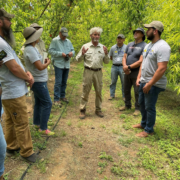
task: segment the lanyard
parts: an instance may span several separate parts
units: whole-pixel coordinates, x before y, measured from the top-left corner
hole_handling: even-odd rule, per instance
[[[118,52],[118,56],[119,55],[119,51],[121,51],[122,47],[123,49],[124,43],[121,48],[120,47],[118,51],[118,46],[116,44],[116,48]]]
[[[154,45],[156,43],[160,40],[160,39],[154,43],[149,50],[147,47],[147,51],[145,57],[146,58],[147,57],[150,51]],[[148,48],[150,46],[149,44]]]

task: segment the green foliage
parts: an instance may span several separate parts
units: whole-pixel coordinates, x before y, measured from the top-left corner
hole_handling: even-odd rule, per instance
[[[101,159],[105,159],[110,161],[113,162],[113,160],[112,156],[106,154],[106,152],[101,152],[99,158]]]

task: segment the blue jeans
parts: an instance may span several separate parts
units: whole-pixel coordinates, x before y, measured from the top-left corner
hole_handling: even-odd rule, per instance
[[[1,177],[4,171],[4,162],[6,154],[6,143],[3,132],[2,127],[0,122],[0,175]]]
[[[52,105],[52,103],[47,86],[47,82],[35,82],[32,87],[31,89],[34,93],[35,103],[34,108],[34,112],[33,123],[36,125],[40,125],[40,129],[42,130],[46,130],[47,128],[47,123],[49,119],[50,114]]]
[[[65,92],[67,84],[68,75],[69,73],[69,69],[62,69],[55,66],[54,65],[55,73],[55,78],[54,93],[54,101],[58,101],[61,99],[59,98],[64,98],[65,96]]]
[[[123,66],[116,66],[112,65],[111,72],[111,80],[110,91],[110,95],[111,97],[115,97],[115,92],[117,80],[118,80],[118,76],[119,76],[121,81],[122,87],[122,95],[124,98],[124,77]]]
[[[154,130],[153,128],[155,123],[156,117],[156,108],[155,108],[159,93],[162,91],[166,90],[161,88],[154,86],[153,85],[147,95],[143,92],[143,88],[145,85],[145,83],[141,83],[139,89],[139,102],[141,114],[142,116],[141,125],[145,130],[145,132],[150,133],[154,132]]]

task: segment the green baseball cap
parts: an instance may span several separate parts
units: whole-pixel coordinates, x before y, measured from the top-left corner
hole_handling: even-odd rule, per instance
[[[164,31],[164,27],[162,23],[163,22],[157,21],[153,21],[149,24],[144,24],[144,27],[147,28],[148,28],[152,27],[156,29],[162,33]]]
[[[10,19],[14,18],[15,15],[14,14],[10,14],[6,12],[3,8],[0,8],[0,18],[2,16]]]

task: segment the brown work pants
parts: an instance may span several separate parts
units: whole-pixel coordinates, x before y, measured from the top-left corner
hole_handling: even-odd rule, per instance
[[[88,101],[88,97],[93,84],[95,90],[96,96],[95,102],[96,110],[97,111],[101,111],[102,97],[101,90],[102,92],[102,84],[103,86],[102,79],[102,70],[96,71],[95,71],[88,69],[85,68],[84,70],[83,77],[83,92],[81,97],[80,110],[82,110],[86,109],[86,105]]]
[[[15,150],[19,148],[21,149],[20,152],[21,156],[26,157],[27,157],[33,154],[33,148],[31,136],[29,126],[28,116],[27,112],[26,99],[25,95],[23,96],[18,98],[5,100],[2,100],[3,108],[4,106],[5,116],[5,137],[7,145],[7,149],[11,150]]]

